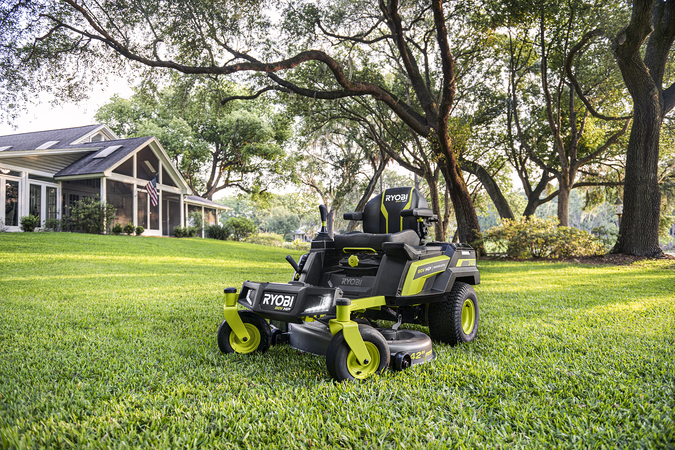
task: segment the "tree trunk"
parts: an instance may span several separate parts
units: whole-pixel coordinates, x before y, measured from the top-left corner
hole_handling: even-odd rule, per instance
[[[327,215],[327,225],[326,223],[327,231],[328,235],[332,237],[334,236],[334,229],[335,213],[335,209],[331,207],[328,212]]]
[[[569,226],[569,206],[571,187],[564,182],[560,181],[559,184],[558,197],[558,202],[557,213],[560,226]]]
[[[501,218],[514,219],[514,215],[509,205],[500,188],[490,173],[488,173],[486,169],[479,164],[472,161],[461,159],[460,162],[462,169],[476,176],[483,186],[490,197]]]
[[[659,140],[661,124],[661,111],[657,96],[635,104],[635,114],[627,150],[626,173],[624,192],[624,214],[621,221],[618,239],[611,253],[620,253],[647,256],[654,256],[662,253],[659,244],[659,224],[661,200],[661,195],[657,177],[657,168],[659,156]]]
[[[432,209],[437,216],[438,216],[439,220],[435,225],[435,237],[436,241],[441,242],[445,242],[445,230],[443,227],[443,219],[441,215],[440,199],[438,191],[438,184],[437,180],[432,177],[425,177],[427,182],[430,189],[430,196]]]

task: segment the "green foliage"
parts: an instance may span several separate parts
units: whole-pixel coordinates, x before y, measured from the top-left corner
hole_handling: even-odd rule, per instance
[[[241,217],[232,217],[225,222],[224,227],[226,228],[228,235],[231,235],[233,240],[239,241],[244,239],[253,234],[257,231],[257,228],[253,222],[249,219]]]
[[[135,232],[135,226],[132,224],[134,223],[129,223],[125,225],[123,231],[128,235],[133,235]]]
[[[244,242],[255,244],[268,246],[281,247],[284,243],[284,237],[281,235],[273,233],[257,233],[259,234],[251,235],[244,239]]]
[[[174,227],[173,233],[175,237],[181,238],[184,237],[195,237],[197,234],[197,230],[195,227],[189,226],[187,227]]]
[[[550,262],[481,261],[481,284],[476,287],[481,309],[480,333],[473,343],[454,347],[434,343],[435,361],[400,372],[389,371],[364,383],[331,383],[323,357],[300,353],[286,345],[275,346],[263,355],[222,355],[214,337],[222,320],[223,286],[240,287],[245,280],[288,282],[293,271],[283,258],[288,252],[298,261],[300,252],[228,241],[145,239],[62,233],[0,234],[0,441],[3,448],[123,447],[134,448],[193,448],[196,440],[202,448],[581,448],[670,448],[675,440],[674,408],[675,304],[672,300],[673,261],[646,261],[624,266],[595,266]]]
[[[138,236],[142,235],[145,230],[146,229],[142,226],[138,226],[135,228],[135,232],[136,236]]]
[[[65,224],[63,225],[66,230],[94,234],[101,234],[111,229],[115,217],[116,207],[107,203],[104,204],[96,198],[90,198],[86,197],[79,200],[72,205],[70,211],[70,216],[64,220]]]
[[[193,224],[191,226],[195,228],[197,232],[201,234],[201,233],[203,229],[203,217],[201,211],[193,211],[188,214],[188,221]]]
[[[112,228],[112,233],[115,235],[120,235],[124,230],[124,228],[121,223],[115,223]]]
[[[287,242],[283,243],[283,247],[295,250],[309,251],[311,246],[311,242],[306,242],[300,239],[296,239],[291,242]]]
[[[504,219],[502,225],[487,231],[484,235],[484,240],[489,243],[494,243],[500,251],[505,252],[509,257],[524,258],[554,258],[576,256],[596,255],[606,253],[606,247],[593,235],[585,231],[570,227],[560,227],[556,218],[541,219],[534,216],[528,219],[523,218],[515,220]]]
[[[48,231],[60,231],[62,226],[62,222],[60,219],[54,218],[50,218],[45,220],[44,225],[44,229]]]
[[[231,102],[223,106],[220,101],[223,97],[247,93],[231,83],[187,76],[172,76],[164,89],[159,89],[153,82],[146,82],[136,87],[134,95],[128,100],[115,96],[96,113],[97,120],[107,123],[119,134],[129,137],[153,135],[158,138],[190,186],[196,191],[208,197],[232,184],[250,192],[267,186],[268,182],[275,180],[285,153],[283,147],[291,135],[291,116],[273,112],[261,102]]]
[[[207,225],[204,231],[207,238],[221,240],[226,240],[229,236],[227,228],[221,225],[217,224]]]
[[[264,220],[263,228],[269,232],[283,235],[285,238],[290,237],[292,232],[296,230],[300,225],[300,219],[298,215],[290,211],[284,207],[275,207],[270,211],[270,215]]]
[[[29,216],[24,216],[20,218],[20,227],[23,232],[33,232],[36,228],[40,226],[40,221],[39,217],[32,215],[27,215]]]

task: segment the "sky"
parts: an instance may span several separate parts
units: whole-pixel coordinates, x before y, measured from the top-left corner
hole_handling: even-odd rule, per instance
[[[133,93],[126,79],[122,77],[118,78],[110,77],[107,84],[95,88],[90,94],[90,98],[79,103],[64,103],[57,105],[52,105],[50,96],[43,95],[33,104],[28,106],[28,110],[11,123],[0,122],[0,135],[5,135],[90,125],[98,122],[94,119],[95,112],[115,94],[126,98],[130,97]]]

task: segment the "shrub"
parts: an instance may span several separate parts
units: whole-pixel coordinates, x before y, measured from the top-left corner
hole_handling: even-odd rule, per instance
[[[193,225],[192,225],[200,235],[203,228],[203,217],[201,212],[199,211],[193,211],[188,214],[188,217]]]
[[[112,228],[112,233],[116,235],[120,235],[124,230],[124,227],[119,223],[115,223]]]
[[[24,216],[20,218],[20,227],[23,232],[32,232],[40,225],[40,221],[39,217],[32,215],[27,215],[29,216]]]
[[[255,244],[262,245],[279,247],[283,246],[284,242],[283,236],[279,234],[273,233],[261,233],[254,235],[250,236],[245,239],[245,242]]]
[[[45,219],[44,228],[45,230],[54,231],[60,231],[62,226],[62,224],[61,220],[55,218]]]
[[[185,237],[195,237],[197,234],[198,229],[197,228],[193,226],[190,226],[185,228]]]
[[[138,236],[142,235],[145,230],[143,226],[137,226],[135,229],[135,234]]]
[[[123,231],[128,235],[133,235],[135,231],[135,227],[132,223],[128,223],[128,224],[124,226]]]
[[[205,236],[211,239],[226,240],[229,236],[227,229],[223,226],[216,224],[212,224],[214,225],[209,225],[205,227]]]
[[[178,226],[173,228],[173,235],[178,238],[184,237],[185,235],[185,228]]]
[[[253,234],[258,230],[254,222],[249,219],[242,217],[232,217],[225,222],[224,226],[227,230],[229,235],[232,235],[233,240],[239,241],[244,239]]]
[[[101,203],[97,198],[84,198],[76,202],[71,206],[70,216],[66,221],[65,225],[69,231],[76,231],[94,234],[102,234],[105,230],[110,231],[115,217],[116,207],[107,203]]]
[[[284,248],[287,248],[295,250],[300,250],[309,251],[311,246],[311,242],[306,242],[300,239],[296,239],[291,242],[285,242],[283,245]]]
[[[502,225],[494,228],[485,233],[484,238],[485,242],[493,242],[500,250],[505,252],[509,257],[524,258],[532,257],[539,258],[549,258],[605,254],[605,246],[598,239],[588,232],[574,228],[558,226],[558,222],[556,218],[541,219],[532,217],[514,220],[504,219]]]

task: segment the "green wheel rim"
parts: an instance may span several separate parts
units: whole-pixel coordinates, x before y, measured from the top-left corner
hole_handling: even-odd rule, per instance
[[[475,305],[471,299],[466,299],[463,305],[462,310],[461,317],[462,329],[464,333],[468,335],[473,331],[475,323]]]
[[[380,354],[378,348],[372,342],[364,342],[369,353],[370,358],[368,364],[363,365],[359,363],[353,351],[350,351],[347,357],[347,369],[352,376],[357,379],[364,379],[374,374],[377,370],[380,364]]]
[[[261,343],[261,335],[258,329],[255,325],[248,323],[244,323],[246,329],[249,334],[250,338],[245,342],[239,339],[233,331],[230,332],[229,341],[231,347],[236,353],[245,354],[255,352]]]

